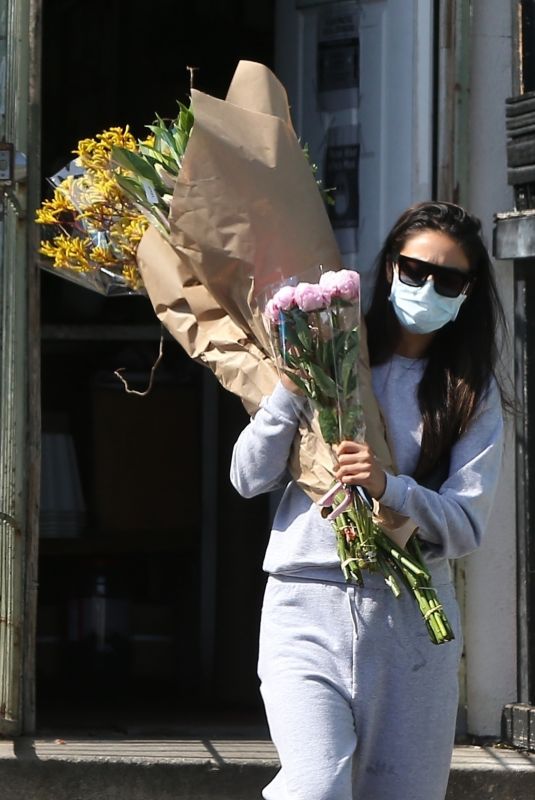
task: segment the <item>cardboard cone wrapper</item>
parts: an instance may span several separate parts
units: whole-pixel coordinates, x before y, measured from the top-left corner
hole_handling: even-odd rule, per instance
[[[270,353],[269,339],[256,300],[265,287],[320,265],[327,269],[338,269],[342,263],[321,196],[291,124],[285,90],[268,68],[251,62],[240,62],[225,102],[193,90],[192,104],[195,121],[173,197],[170,216],[170,244],[153,229],[146,231],[138,250],[138,265],[158,318],[191,356],[211,368],[223,386],[240,397],[249,413],[254,414],[264,396],[271,394],[278,378]],[[316,418],[307,423],[304,419],[293,447],[290,468],[293,477],[314,501],[332,484],[332,456],[319,431]],[[379,410],[373,394],[365,338],[362,334],[359,377],[368,441],[385,470],[394,470]],[[379,508],[378,520],[398,543],[404,542],[416,526],[409,520]]]

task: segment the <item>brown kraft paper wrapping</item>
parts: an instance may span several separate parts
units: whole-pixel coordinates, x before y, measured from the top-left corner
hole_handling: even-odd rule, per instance
[[[327,269],[339,269],[342,261],[319,190],[292,127],[284,88],[266,66],[240,61],[225,102],[194,90],[192,94],[194,125],[174,192],[170,215],[170,244],[155,230],[149,227],[138,248],[138,265],[158,318],[191,357],[210,367],[223,386],[240,397],[249,413],[254,414],[264,396],[271,394],[278,379],[267,334],[255,299],[266,287],[321,264]],[[290,470],[297,483],[315,502],[330,487],[334,476],[331,450],[322,440],[315,416],[310,422],[303,419],[292,450]],[[363,323],[359,367],[359,381],[368,441],[380,463],[389,471],[395,471],[373,390]],[[403,545],[415,527],[413,522],[376,505],[377,519],[397,543]]]

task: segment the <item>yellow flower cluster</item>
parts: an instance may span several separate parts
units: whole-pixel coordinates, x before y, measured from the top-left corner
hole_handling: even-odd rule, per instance
[[[89,272],[92,268],[90,262],[90,249],[86,238],[77,238],[64,234],[59,234],[53,238],[51,242],[45,241],[41,243],[40,252],[44,255],[53,259],[55,267],[62,268],[67,268],[79,272]]]
[[[137,147],[136,140],[129,130],[127,125],[124,130],[119,127],[113,127],[98,134],[92,140],[91,138],[80,140],[77,147],[73,152],[77,155],[82,166],[87,170],[109,170],[110,164],[111,151],[114,146],[121,147],[129,150],[136,151]]]
[[[64,192],[56,187],[53,199],[44,201],[41,207],[36,213],[36,222],[45,225],[56,225],[61,224],[62,218],[66,215],[75,211],[74,207]]]
[[[44,201],[36,214],[36,222],[46,226],[53,226],[55,235],[41,243],[40,253],[53,261],[54,268],[74,270],[79,273],[98,272],[102,267],[122,277],[129,288],[137,290],[144,286],[136,265],[136,249],[148,224],[145,218],[125,195],[115,179],[115,174],[110,161],[112,147],[116,146],[133,150],[137,149],[136,141],[127,128],[111,128],[99,134],[93,139],[81,139],[75,152],[84,171],[82,175],[68,177],[56,188],[52,199]]]

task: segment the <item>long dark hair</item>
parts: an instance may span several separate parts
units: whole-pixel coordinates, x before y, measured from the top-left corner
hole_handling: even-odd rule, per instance
[[[420,457],[413,477],[424,481],[449,454],[452,446],[466,429],[495,372],[499,355],[496,334],[498,325],[505,327],[505,317],[495,284],[490,257],[481,238],[481,225],[479,220],[459,206],[444,202],[424,202],[410,208],[403,213],[387,236],[376,262],[377,276],[372,302],[366,318],[371,365],[383,363],[393,354],[399,342],[400,324],[389,301],[390,287],[386,269],[410,237],[429,230],[441,232],[452,238],[462,249],[475,276],[469,295],[461,307],[456,319],[437,331],[426,354],[428,360],[419,387],[418,398],[423,421],[423,431]],[[503,387],[498,383],[504,405],[508,404]]]

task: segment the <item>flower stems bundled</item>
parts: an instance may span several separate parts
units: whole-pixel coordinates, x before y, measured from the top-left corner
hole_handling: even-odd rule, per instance
[[[360,289],[358,273],[348,270],[322,273],[318,283],[301,282],[295,286],[283,285],[265,305],[264,313],[277,361],[282,371],[296,383],[317,410],[319,423],[324,441],[332,445],[348,439],[364,441],[365,428],[358,393],[358,371],[360,308]],[[397,547],[373,519],[371,500],[361,487],[347,486],[337,482],[319,502],[322,515],[333,524],[341,567],[346,580],[363,585],[363,571],[380,572],[396,597],[401,593],[400,582],[404,583],[413,595],[423,616],[431,641],[437,644],[454,639],[452,630],[439,602],[414,535],[405,549]]]
[[[438,644],[452,640],[454,636],[451,626],[443,610],[431,581],[431,577],[425,565],[416,535],[412,536],[405,549],[398,547],[374,521],[358,494],[351,488],[352,502],[332,520],[336,535],[337,549],[345,579],[354,582],[361,586],[365,585],[361,570],[378,571],[383,575],[385,582],[397,598],[401,593],[399,579],[403,582],[413,595],[424,619],[431,641]],[[338,483],[334,489],[334,500],[339,504],[344,503],[347,495]],[[328,518],[332,512],[330,506],[322,506],[322,515]],[[371,549],[370,542],[374,544],[374,561],[370,561],[368,555]],[[352,545],[356,540],[360,544],[355,558],[355,549]]]

